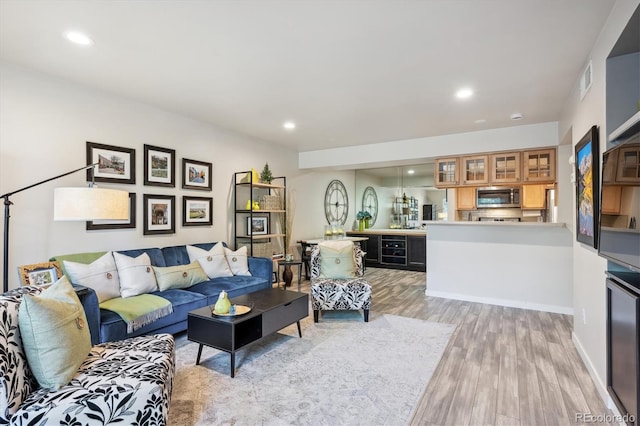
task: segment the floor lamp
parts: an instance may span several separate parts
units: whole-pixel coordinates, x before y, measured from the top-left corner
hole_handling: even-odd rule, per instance
[[[92,181],[88,187],[72,188],[56,188],[54,192],[54,221],[83,221],[105,219],[129,219],[129,195],[127,191],[99,188],[94,185],[92,172]],[[15,194],[40,185],[83,170],[91,169],[99,163],[94,163],[36,183],[0,196],[4,201],[4,241],[3,292],[8,292],[9,227],[10,209],[12,203],[9,197]]]

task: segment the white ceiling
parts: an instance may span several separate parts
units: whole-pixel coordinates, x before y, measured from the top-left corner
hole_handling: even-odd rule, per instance
[[[560,111],[587,62],[589,54],[615,0],[370,0],[342,0],[134,1],[0,0],[0,59],[55,76],[192,117],[266,141],[271,141],[301,151],[422,137],[558,120]],[[96,43],[89,49],[69,44],[61,35],[66,29],[84,30]],[[462,103],[452,96],[463,85],[475,88],[475,97]],[[286,119],[297,122],[296,131],[284,131],[281,126]],[[526,116],[516,123],[508,118],[515,111]]]

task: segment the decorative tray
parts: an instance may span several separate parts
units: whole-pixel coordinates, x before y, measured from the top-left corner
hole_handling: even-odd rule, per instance
[[[224,317],[230,317],[242,315],[247,313],[251,311],[252,308],[250,306],[240,305],[232,305],[235,306],[235,311],[236,312],[232,313],[221,314],[214,312],[213,307],[211,311],[213,315]]]

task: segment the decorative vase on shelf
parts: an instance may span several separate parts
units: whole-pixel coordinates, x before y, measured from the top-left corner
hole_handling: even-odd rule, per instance
[[[223,289],[219,295],[219,297],[217,301],[214,306],[214,313],[219,314],[228,314],[230,310],[231,305],[226,292]]]
[[[369,218],[365,218],[365,228],[368,229],[370,228],[371,219]]]
[[[364,231],[365,227],[365,220],[363,219],[359,219],[358,222],[359,231]]]

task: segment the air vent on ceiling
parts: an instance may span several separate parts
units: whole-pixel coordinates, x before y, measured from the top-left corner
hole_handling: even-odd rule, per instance
[[[586,67],[581,76],[580,81],[580,100],[582,101],[586,94],[590,88],[592,83],[592,61],[589,61]]]

